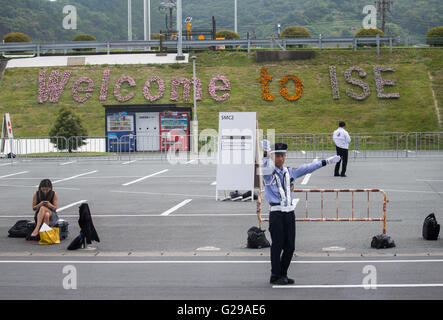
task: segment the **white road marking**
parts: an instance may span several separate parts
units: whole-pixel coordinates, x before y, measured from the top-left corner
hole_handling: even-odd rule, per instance
[[[74,206],[82,203],[87,202],[87,200],[81,200],[76,202],[75,202],[57,209],[57,212],[60,212]]]
[[[0,164],[0,168],[2,166],[10,165],[13,163],[11,162],[7,162],[9,163]]]
[[[0,260],[0,264],[270,264],[270,260],[99,260],[101,261],[95,260]],[[360,261],[356,260],[326,261],[312,261],[308,260],[304,261],[292,261],[292,263],[305,264],[316,264],[320,263],[324,264],[347,263],[363,264],[372,263],[370,264],[379,263],[430,263],[435,262],[442,263],[443,259],[424,259],[422,260],[365,260]],[[288,285],[283,287],[289,287]]]
[[[418,193],[435,194],[443,194],[443,192],[425,191],[408,190],[404,190],[388,189],[381,189],[384,191],[392,192],[396,192],[413,193]]]
[[[188,161],[184,164],[189,164],[194,162],[198,160],[194,159],[189,161]]]
[[[432,182],[443,182],[443,180],[437,180],[423,179],[416,179],[416,181]]]
[[[138,160],[134,160],[130,161],[127,161],[121,164],[124,165],[136,162]]]
[[[215,181],[210,184],[212,185],[216,185],[216,181]]]
[[[301,185],[306,185],[308,182],[311,176],[311,174],[307,174],[307,176],[306,174],[302,182],[301,181]]]
[[[173,207],[166,211],[161,214],[161,216],[167,216],[171,213],[175,211],[192,201],[192,199],[187,199],[185,200]]]
[[[159,172],[146,176],[143,177],[129,182],[121,185],[123,186],[127,186],[144,180],[157,175],[167,172],[170,169],[167,169],[163,170]]]
[[[28,171],[22,171],[24,172],[20,172],[7,175],[1,176],[0,175],[0,179],[12,176],[23,174],[30,172]]]
[[[193,197],[197,197],[212,198],[215,196],[211,195],[203,195],[189,194],[171,193],[151,192],[131,191],[112,190],[109,192],[114,193],[122,193],[133,194],[148,195],[152,195],[171,196],[178,196]]]
[[[423,288],[432,287],[443,287],[443,283],[436,283],[432,284],[370,284],[362,285],[364,284],[352,285],[275,285],[271,288],[278,289],[327,289],[329,288],[336,289],[343,288],[341,289],[356,288],[374,289],[381,288],[412,288],[425,287]]]
[[[62,166],[74,163],[77,161],[68,161],[70,162],[61,163],[60,165]]]
[[[9,188],[9,187],[24,188],[32,188],[34,189],[39,186],[38,185],[36,186],[18,185],[0,185],[0,187],[4,187]],[[79,188],[73,188],[61,187],[57,187],[57,190],[82,190]]]
[[[54,181],[54,182],[51,183],[54,184],[61,182],[67,181],[83,176],[95,173],[97,172],[97,170],[93,170],[95,171],[92,171],[84,173],[70,177]],[[38,188],[38,185],[37,186]]]

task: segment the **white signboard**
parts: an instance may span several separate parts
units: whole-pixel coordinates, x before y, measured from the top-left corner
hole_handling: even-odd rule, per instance
[[[251,190],[252,194],[254,190],[255,148],[256,149],[256,112],[221,112],[219,115],[219,147],[217,171],[216,192],[216,198],[218,201],[218,191],[221,190],[243,190]]]
[[[13,135],[12,126],[10,118],[9,113],[5,113],[3,118],[2,125],[1,140],[0,147],[0,151],[3,152],[4,152],[5,148],[5,144],[6,134],[10,140],[11,148],[10,152],[12,152],[12,143]]]

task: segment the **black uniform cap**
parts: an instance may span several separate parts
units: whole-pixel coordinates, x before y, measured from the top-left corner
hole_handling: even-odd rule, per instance
[[[283,143],[277,143],[273,145],[271,149],[271,153],[286,153],[288,146],[287,144]]]

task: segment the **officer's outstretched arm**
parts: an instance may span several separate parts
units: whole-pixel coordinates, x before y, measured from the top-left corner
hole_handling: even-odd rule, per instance
[[[309,164],[306,164],[296,168],[291,168],[290,172],[291,176],[295,179],[304,175],[311,173],[316,170],[328,164],[336,163],[340,161],[341,157],[337,155],[336,156],[330,157],[324,160],[321,160],[315,161]]]

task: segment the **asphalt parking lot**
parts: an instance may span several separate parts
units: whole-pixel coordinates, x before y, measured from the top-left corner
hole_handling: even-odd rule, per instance
[[[433,211],[441,221],[443,202],[443,163],[441,157],[421,159],[361,159],[349,162],[348,178],[333,177],[333,167],[321,168],[310,176],[296,181],[297,189],[317,189],[380,188],[387,193],[387,233],[397,243],[395,248],[379,250],[370,248],[371,237],[382,232],[382,222],[296,222],[296,253],[289,271],[296,280],[295,286],[282,288],[269,285],[269,249],[246,249],[247,230],[257,223],[256,202],[215,201],[216,165],[202,165],[197,161],[174,165],[167,162],[142,160],[127,162],[115,160],[51,161],[33,161],[0,162],[0,188],[2,203],[0,214],[0,263],[2,270],[0,277],[0,299],[32,299],[36,288],[45,287],[43,299],[70,299],[90,297],[108,299],[365,299],[407,298],[412,299],[443,299],[443,276],[440,271],[443,260],[443,244],[441,240],[425,241],[420,234],[424,217]],[[37,243],[7,237],[7,230],[19,219],[32,219],[32,195],[42,178],[50,178],[59,197],[59,216],[70,223],[70,236],[59,245],[42,246]],[[86,200],[89,205],[100,240],[85,250],[67,251],[66,248],[78,233],[78,205]],[[349,217],[351,213],[351,199],[349,195],[340,195],[338,203],[340,217]],[[308,195],[309,217],[320,217],[320,195]],[[63,284],[68,274],[65,266],[74,266],[78,283],[75,290],[66,289]],[[374,217],[381,217],[381,195],[371,193],[370,214]],[[336,215],[336,194],[324,198],[324,215]],[[367,213],[367,195],[355,199],[355,215],[364,217]],[[305,194],[300,194],[296,210],[297,219],[306,215]],[[303,160],[289,160],[288,165],[301,165]],[[267,204],[263,203],[262,212],[267,215]],[[368,278],[373,286],[368,289]]]

